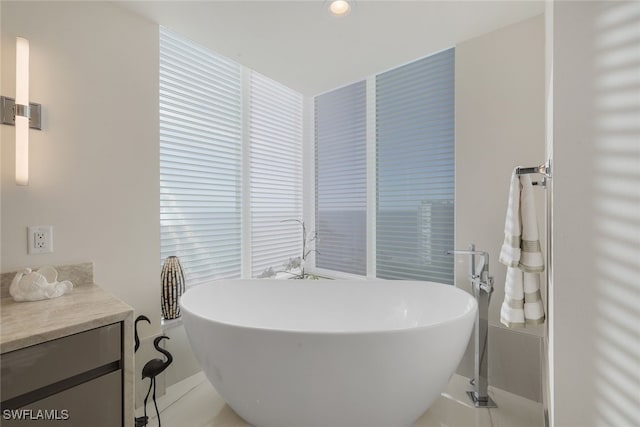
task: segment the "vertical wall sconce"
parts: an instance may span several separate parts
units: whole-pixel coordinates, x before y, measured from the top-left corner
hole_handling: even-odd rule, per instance
[[[41,130],[41,104],[29,103],[29,41],[19,36],[16,40],[16,99],[0,96],[1,117],[2,123],[16,126],[16,166],[15,177],[17,185],[28,185],[29,179],[29,128]]]

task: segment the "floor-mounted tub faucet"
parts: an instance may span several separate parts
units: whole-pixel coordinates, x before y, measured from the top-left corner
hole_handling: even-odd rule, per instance
[[[469,277],[472,287],[472,291],[478,306],[474,328],[474,346],[475,350],[474,365],[474,378],[472,382],[474,390],[467,393],[477,408],[492,408],[497,406],[488,395],[488,309],[493,289],[493,279],[489,274],[489,253],[482,251],[475,251],[475,244],[470,244],[468,250],[451,250],[446,253],[450,255],[469,255]],[[476,266],[476,256],[482,257]]]

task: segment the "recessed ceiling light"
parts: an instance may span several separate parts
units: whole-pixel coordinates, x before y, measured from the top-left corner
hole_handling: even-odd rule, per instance
[[[351,6],[348,1],[344,0],[334,0],[329,4],[329,9],[331,13],[337,16],[343,16],[347,14],[350,10]]]

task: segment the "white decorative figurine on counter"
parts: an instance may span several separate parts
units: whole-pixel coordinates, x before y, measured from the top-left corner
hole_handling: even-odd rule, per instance
[[[60,282],[57,281],[57,271],[52,266],[45,266],[34,272],[29,268],[19,271],[14,278],[10,287],[10,294],[16,302],[29,301],[35,301],[54,298],[61,296],[69,292],[73,289],[73,284],[67,280]]]

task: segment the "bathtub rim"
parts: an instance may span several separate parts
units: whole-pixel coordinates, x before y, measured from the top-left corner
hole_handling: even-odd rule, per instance
[[[388,334],[396,334],[418,332],[440,327],[447,324],[455,322],[467,316],[471,316],[475,317],[478,309],[476,299],[469,293],[453,285],[449,285],[435,282],[410,280],[406,282],[422,282],[442,286],[450,286],[454,292],[462,293],[472,301],[471,305],[458,315],[439,322],[423,325],[391,329],[363,330],[330,331],[326,330],[302,330],[279,328],[269,328],[265,327],[244,325],[217,320],[205,316],[188,309],[184,305],[181,296],[179,304],[183,312],[201,319],[221,326],[237,328],[253,332],[266,332],[296,335],[333,336],[360,336]],[[222,279],[199,285],[194,288],[205,286],[214,286],[216,282],[243,281],[260,281],[265,279]],[[182,296],[186,295],[191,288],[186,291]],[[371,279],[376,280],[385,281],[385,279]]]

